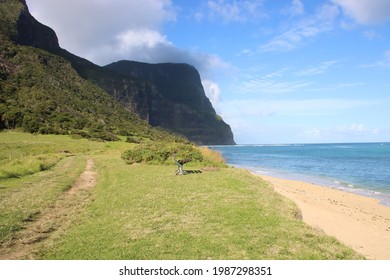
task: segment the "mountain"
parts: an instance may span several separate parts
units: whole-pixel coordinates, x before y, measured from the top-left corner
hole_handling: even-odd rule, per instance
[[[163,63],[159,64],[152,64],[130,61],[120,61],[106,66],[105,68],[111,70],[128,77],[136,77],[142,80],[151,82],[155,87],[147,96],[145,106],[138,109],[138,113],[147,118],[150,124],[163,127],[180,134],[184,135],[193,141],[202,144],[234,144],[233,135],[230,128],[215,111],[212,105],[205,94],[198,71],[193,66],[186,64]],[[127,97],[133,95],[123,90],[119,98]]]
[[[58,38],[53,30],[35,20],[29,12],[24,0],[0,0],[0,29],[2,38],[2,53],[0,57],[0,75],[8,78],[19,67],[17,63],[10,61],[9,50],[4,49],[3,41],[12,42],[18,50],[27,49],[31,52],[39,52],[39,49],[48,52],[52,55],[49,60],[56,56],[61,57],[68,68],[72,68],[79,76],[77,80],[85,80],[80,84],[84,84],[86,80],[104,91],[117,100],[129,112],[136,114],[153,126],[157,126],[182,135],[199,144],[234,144],[233,135],[229,126],[216,113],[204,92],[198,71],[190,65],[169,63],[163,64],[150,64],[128,61],[122,61],[102,67],[98,66],[87,60],[79,57],[61,48],[58,43]],[[5,127],[11,123],[3,121],[1,125]],[[5,110],[4,105],[0,105],[0,113]],[[29,61],[31,66],[38,62]],[[2,97],[0,104],[4,104]],[[93,100],[100,99],[95,96]],[[46,93],[52,90],[46,89]]]
[[[37,133],[70,134],[78,136],[108,140],[116,140],[118,135],[130,136],[142,138],[182,141],[180,138],[160,129],[152,128],[149,124],[127,109],[119,102],[98,86],[80,76],[66,56],[74,57],[59,47],[57,37],[52,30],[36,21],[29,13],[25,1],[7,0],[0,0],[0,129],[11,128],[20,128],[28,132]],[[82,59],[74,58],[76,62],[93,65]]]

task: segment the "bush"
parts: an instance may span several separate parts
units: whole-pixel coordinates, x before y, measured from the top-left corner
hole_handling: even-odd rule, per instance
[[[87,131],[81,130],[71,130],[71,132],[70,133],[72,138],[77,139],[84,138],[88,139],[92,137],[91,136]]]
[[[94,132],[90,133],[91,137],[91,138],[100,139],[106,141],[119,141],[120,139],[114,134],[108,131],[101,131],[99,132]]]
[[[130,143],[134,143],[138,144],[141,143],[141,138],[133,136],[129,136],[126,138],[126,142]]]
[[[172,164],[174,163],[172,159],[174,155],[179,159],[187,159],[193,162],[202,162],[203,158],[202,154],[200,150],[191,145],[187,144],[165,143],[144,143],[131,150],[128,150],[122,154],[122,158],[129,164],[137,163],[160,164]]]
[[[205,164],[209,166],[222,167],[227,167],[225,160],[220,152],[212,150],[206,147],[201,147],[200,150],[203,156],[203,160]]]

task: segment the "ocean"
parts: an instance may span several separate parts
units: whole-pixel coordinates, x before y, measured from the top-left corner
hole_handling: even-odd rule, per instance
[[[219,151],[229,165],[250,170],[255,173],[270,176],[302,181],[351,192],[378,199],[383,205],[390,206],[390,143],[346,143],[341,144],[297,144],[275,145],[245,145],[223,146],[209,146],[209,148]]]

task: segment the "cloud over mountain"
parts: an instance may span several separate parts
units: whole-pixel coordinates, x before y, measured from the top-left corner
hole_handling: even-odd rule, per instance
[[[182,62],[192,64],[202,72],[208,71],[210,67],[220,67],[224,63],[214,55],[193,52],[176,47],[163,33],[163,24],[176,21],[176,10],[171,0],[118,0],[114,1],[106,0],[69,0],[65,1],[61,0],[27,0],[32,14],[40,21],[52,27],[59,35],[60,43],[63,48],[91,60],[96,63],[102,65],[123,59],[134,60],[153,63],[166,62]]]
[[[163,32],[164,24],[176,21],[176,9],[171,0],[118,0],[114,1],[106,0],[66,0],[53,0],[49,1],[43,0],[27,0],[32,14],[41,22],[52,27],[59,36],[60,46],[99,65],[105,65],[118,60],[132,60],[151,63],[162,63],[166,62],[187,63],[197,67],[203,79],[208,79],[207,85],[213,84],[218,85],[211,81],[211,74],[214,70],[226,68],[227,64],[217,56],[212,54],[193,51],[175,46]],[[215,97],[215,91],[206,90],[214,93],[210,96],[213,101],[218,101]]]

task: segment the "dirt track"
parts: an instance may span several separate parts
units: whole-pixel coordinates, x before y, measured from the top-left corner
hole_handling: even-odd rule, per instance
[[[96,183],[96,173],[94,170],[94,161],[90,158],[87,162],[85,169],[73,186],[67,191],[52,205],[33,218],[26,221],[21,231],[17,233],[13,240],[4,250],[4,252],[0,252],[0,260],[25,259],[35,259],[39,250],[45,241],[55,232],[65,228],[69,225],[73,216],[81,211],[91,200],[91,192]]]

